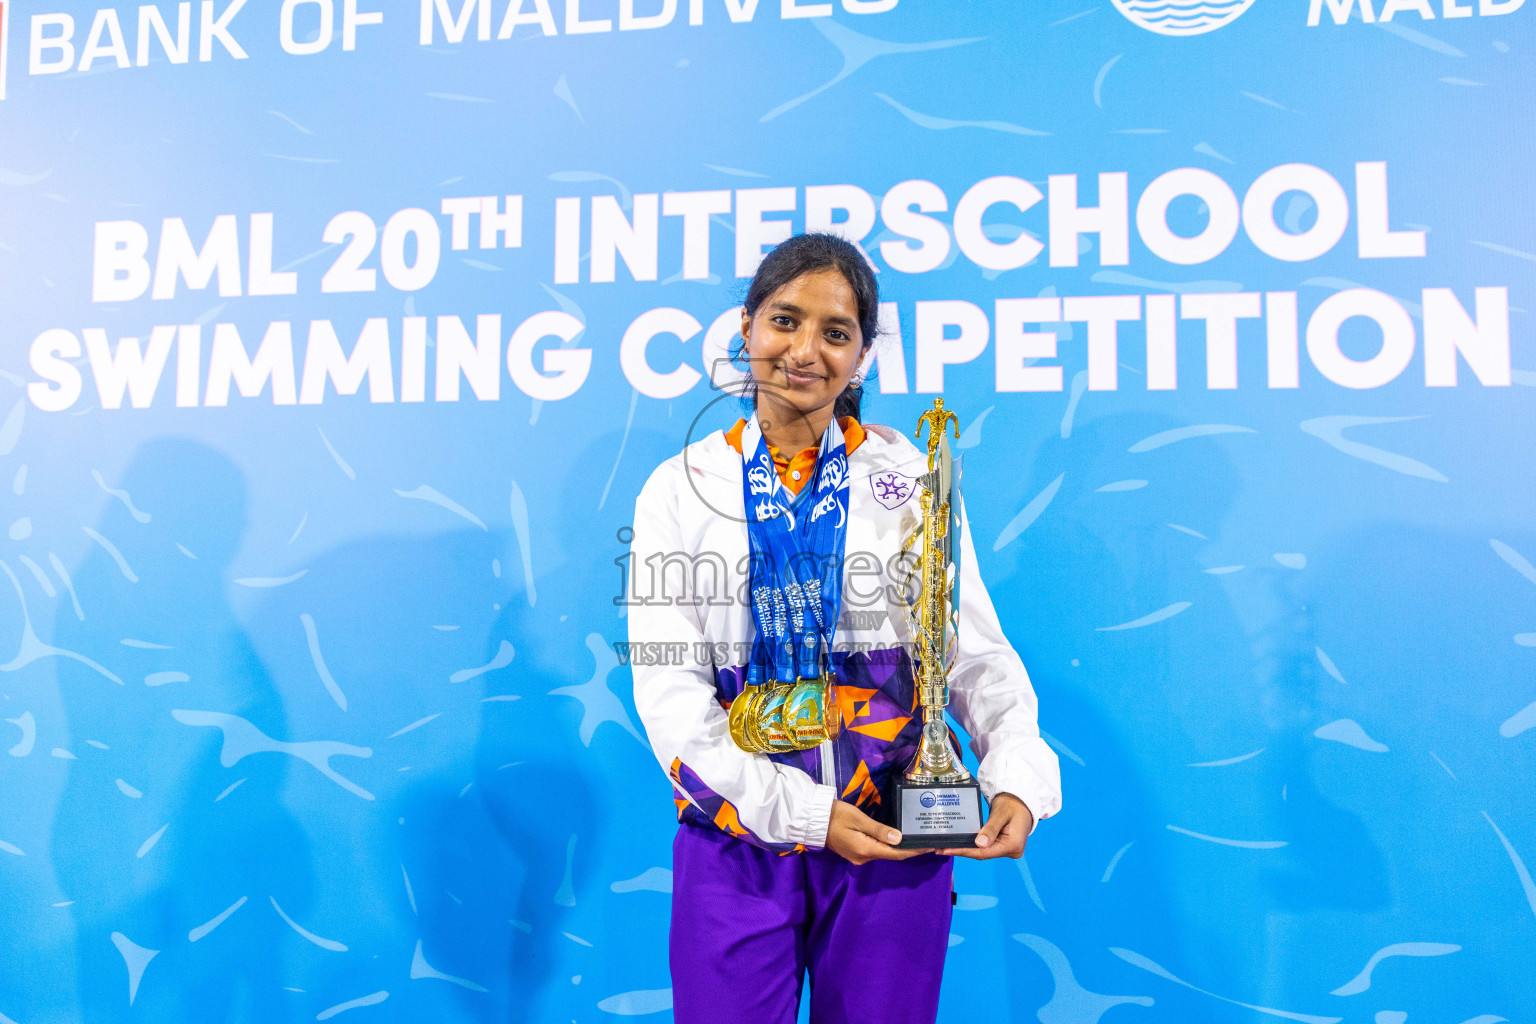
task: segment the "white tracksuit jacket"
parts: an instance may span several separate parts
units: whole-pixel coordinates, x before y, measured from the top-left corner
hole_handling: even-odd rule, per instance
[[[903,435],[887,427],[865,424],[866,438],[849,456],[851,478],[842,603],[833,659],[844,723],[839,737],[809,751],[769,755],[744,753],[728,732],[727,708],[740,691],[755,626],[745,599],[748,546],[743,506],[741,457],[719,430],[657,467],[637,499],[633,524],[628,619],[635,702],[656,756],[672,780],[681,822],[719,828],[780,854],[825,845],[833,799],[846,799],[879,818],[882,791],[891,773],[904,771],[915,752],[921,721],[913,686],[908,620],[894,574],[902,541],[919,525],[915,478],[926,470],[925,456]],[[986,798],[1009,792],[1025,802],[1038,823],[1061,807],[1059,764],[1037,729],[1037,700],[1024,666],[1006,639],[979,575],[970,530],[961,509],[959,646],[950,674],[951,711],[972,738],[973,768]]]

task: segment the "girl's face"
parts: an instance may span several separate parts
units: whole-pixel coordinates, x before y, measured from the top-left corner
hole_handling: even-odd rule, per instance
[[[833,267],[800,275],[769,296],[751,317],[743,313],[742,332],[761,410],[786,423],[789,418],[829,412],[853,376],[868,345],[860,331],[856,295],[840,271]]]

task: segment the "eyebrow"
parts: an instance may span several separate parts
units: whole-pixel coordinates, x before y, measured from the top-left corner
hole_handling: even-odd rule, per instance
[[[806,312],[803,308],[791,303],[783,301],[776,301],[770,304],[770,309],[776,311],[780,310],[794,314],[804,316]],[[855,321],[851,318],[838,314],[826,318],[826,323],[844,326],[855,326]]]

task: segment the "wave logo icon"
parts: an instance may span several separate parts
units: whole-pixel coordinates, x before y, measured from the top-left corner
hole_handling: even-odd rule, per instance
[[[1140,27],[1158,34],[1172,36],[1188,36],[1204,34],[1218,29],[1235,20],[1251,6],[1254,0],[1113,0],[1114,5],[1121,14]]]

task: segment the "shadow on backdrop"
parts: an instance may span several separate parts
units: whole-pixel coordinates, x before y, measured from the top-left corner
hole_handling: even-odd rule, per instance
[[[94,529],[120,552],[122,565],[98,543],[72,574],[87,617],[81,622],[66,602],[55,621],[55,643],[110,665],[122,677],[119,684],[75,661],[58,659],[58,682],[74,754],[54,825],[52,857],[59,885],[73,904],[81,1017],[92,1022],[143,1020],[255,1021],[281,1019],[288,1013],[279,960],[271,954],[286,928],[267,903],[276,898],[293,915],[307,911],[311,889],[308,841],[280,799],[291,766],[285,758],[249,757],[232,772],[219,767],[220,730],[181,723],[171,713],[178,709],[237,716],[271,737],[287,735],[285,704],[228,603],[226,569],[246,525],[246,488],[240,472],[225,456],[195,441],[170,439],[144,444],[119,482],[146,515],[134,516],[124,502],[112,501]],[[223,928],[193,942],[194,930],[244,898],[252,904]],[[98,650],[111,637],[120,642],[113,650]]]
[[[1059,478],[1056,493],[1036,522],[992,554],[1000,529],[975,539],[993,565],[991,594],[1040,694],[1042,727],[1062,758],[1065,809],[1029,847],[1029,871],[1012,902],[1024,909],[1010,959],[1009,979],[1030,982],[1017,990],[1015,1021],[1031,1021],[1044,993],[1063,990],[1063,968],[1091,991],[1138,994],[1195,1019],[1212,1019],[1218,1005],[1111,956],[1109,947],[1128,949],[1197,984],[1204,978],[1225,991],[1265,995],[1284,1007],[1303,988],[1287,963],[1270,955],[1270,906],[1287,902],[1275,879],[1307,864],[1306,901],[1362,909],[1381,905],[1385,884],[1383,859],[1359,819],[1307,785],[1304,738],[1314,727],[1318,674],[1309,621],[1291,571],[1275,564],[1268,549],[1232,589],[1212,558],[1243,481],[1219,439],[1168,434],[1187,424],[1161,417],[1130,414],[1079,420],[1068,438],[1048,440],[1015,495],[992,504],[1017,509]],[[1213,840],[1291,843],[1288,847],[1242,848]]]

